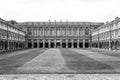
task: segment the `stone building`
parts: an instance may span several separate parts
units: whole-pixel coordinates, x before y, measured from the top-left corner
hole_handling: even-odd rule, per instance
[[[114,20],[110,22],[105,22],[107,23],[97,28],[92,31],[92,47],[96,48],[109,49],[117,50],[120,49],[120,18],[118,17],[116,17],[115,20]]]
[[[53,22],[49,21],[50,22],[28,22],[20,23],[15,26],[17,26],[22,29],[22,30],[26,32],[26,39],[28,48],[89,48],[91,45],[91,32],[93,29],[98,27],[104,24],[105,23],[89,22],[67,22],[69,21],[64,22],[60,21],[61,22],[55,22],[57,21]]]
[[[8,22],[0,18],[0,53],[1,51],[12,50],[20,49],[24,48],[25,44],[24,46],[25,40],[25,32],[15,26]]]

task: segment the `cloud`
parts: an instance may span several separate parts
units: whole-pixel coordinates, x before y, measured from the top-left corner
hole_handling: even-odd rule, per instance
[[[13,18],[17,20],[18,21],[48,21],[50,19],[54,21],[55,19],[59,21],[61,19],[65,20],[68,19],[70,21],[94,21],[96,22],[110,20],[114,19],[114,17],[119,16],[120,16],[120,4],[119,6],[120,1],[118,0],[2,0],[4,1],[0,1],[0,7],[1,13],[0,11],[0,16],[8,20],[9,19],[13,19]]]

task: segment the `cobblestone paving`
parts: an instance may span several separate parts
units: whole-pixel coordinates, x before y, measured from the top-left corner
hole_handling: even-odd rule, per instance
[[[26,75],[0,75],[0,80],[120,80],[120,74],[42,74],[28,75],[24,74]]]

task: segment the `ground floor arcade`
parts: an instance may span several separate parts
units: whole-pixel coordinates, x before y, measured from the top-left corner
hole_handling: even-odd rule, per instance
[[[18,41],[10,40],[12,41],[8,40],[10,41],[4,40],[0,40],[0,51],[13,50],[21,49],[25,48],[25,42],[23,41]]]
[[[90,46],[90,44],[89,40],[64,40],[66,39],[60,40],[50,40],[46,39],[48,40],[28,40],[28,48],[89,48]]]
[[[118,50],[120,49],[120,40],[110,40],[112,41],[107,40],[105,41],[98,41],[100,42],[96,41],[93,41],[92,43],[92,47],[95,48],[107,49]]]

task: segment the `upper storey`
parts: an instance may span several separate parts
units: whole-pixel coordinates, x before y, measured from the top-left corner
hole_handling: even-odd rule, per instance
[[[23,31],[14,25],[13,25],[10,23],[0,18],[0,29],[8,31],[14,33],[18,34],[19,32],[20,35],[24,35],[25,37],[25,35],[24,31]]]
[[[116,17],[115,20],[114,20],[110,22],[105,22],[107,23],[95,29],[92,33],[92,35],[97,35],[99,32],[99,34],[111,31],[115,31],[116,29],[120,29],[120,18],[118,17]]]

